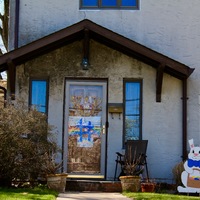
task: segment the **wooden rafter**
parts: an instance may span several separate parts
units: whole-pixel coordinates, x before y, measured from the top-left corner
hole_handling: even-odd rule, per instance
[[[87,70],[89,66],[89,39],[90,41],[89,35],[89,31],[88,29],[84,29],[83,42],[83,54],[82,65],[82,69]]]
[[[8,81],[9,79],[10,92],[11,100],[15,100],[15,88],[16,72],[16,67],[12,60],[8,60],[7,62],[8,68],[8,73],[9,77]]]
[[[83,46],[83,57],[87,59],[89,59],[89,30],[88,29],[84,29],[84,33]]]

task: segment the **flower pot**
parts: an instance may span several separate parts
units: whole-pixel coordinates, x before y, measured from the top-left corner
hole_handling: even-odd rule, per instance
[[[140,181],[141,183],[141,178],[138,176],[120,176],[119,178],[121,181],[122,191],[137,192],[140,190],[141,186]]]
[[[156,184],[154,183],[141,183],[141,191],[144,192],[154,192],[155,190],[155,188]]]
[[[65,192],[66,184],[66,182],[67,174],[51,174],[47,175],[47,184],[48,188],[54,190],[58,192]]]

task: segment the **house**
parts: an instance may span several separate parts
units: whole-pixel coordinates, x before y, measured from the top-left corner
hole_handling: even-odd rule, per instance
[[[10,0],[10,8],[9,52],[0,57],[0,72],[8,71],[8,95],[14,101],[19,98],[23,98],[30,106],[36,106],[38,110],[47,114],[49,123],[57,127],[59,145],[63,148],[64,170],[68,173],[70,178],[104,179],[113,181],[115,166],[116,152],[123,152],[126,140],[148,140],[147,159],[150,177],[162,179],[172,181],[172,168],[179,162],[187,157],[187,139],[192,138],[199,142],[199,108],[200,62],[198,53],[200,45],[199,34],[200,15],[198,10],[200,2],[196,0],[189,3],[185,0],[180,1],[140,0],[115,1],[99,0],[94,1],[84,0],[77,1],[71,0],[45,0],[41,1],[37,0]]]

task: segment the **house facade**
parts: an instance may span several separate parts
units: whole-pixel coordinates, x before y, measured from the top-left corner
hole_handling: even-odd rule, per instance
[[[200,61],[198,53],[200,46],[199,34],[200,16],[198,9],[200,2],[196,0],[189,3],[185,0],[170,1],[148,0],[120,1],[120,5],[112,1],[87,1],[61,0],[57,1],[49,0],[10,0],[10,9],[9,52],[0,57],[0,71],[8,71],[8,95],[14,101],[19,98],[23,98],[30,106],[36,106],[38,110],[47,114],[49,123],[56,127],[58,134],[57,142],[63,149],[64,169],[71,178],[81,178],[113,180],[115,167],[116,152],[123,152],[126,140],[148,140],[147,160],[150,177],[168,180],[172,179],[172,167],[187,156],[187,140],[192,138],[199,143],[199,133],[200,75]]]

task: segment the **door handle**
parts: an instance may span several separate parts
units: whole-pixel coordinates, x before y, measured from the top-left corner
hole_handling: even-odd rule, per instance
[[[104,124],[102,127],[102,134],[105,134],[106,132],[106,126]]]

